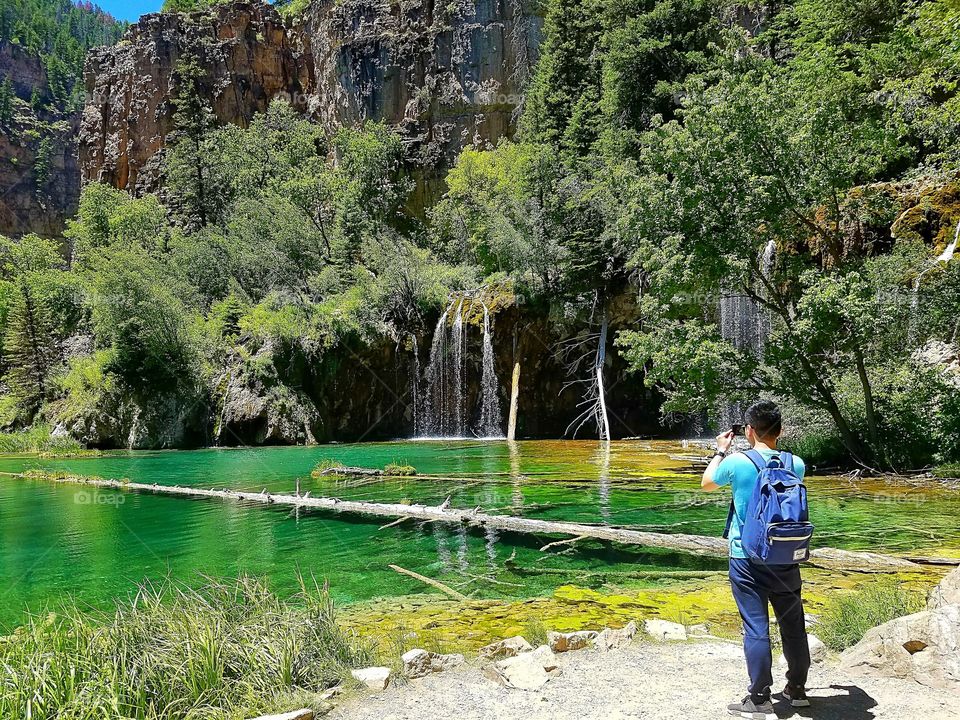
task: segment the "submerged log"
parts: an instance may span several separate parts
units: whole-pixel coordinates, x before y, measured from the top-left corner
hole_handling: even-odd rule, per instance
[[[339,466],[333,466],[320,471],[316,472],[316,476],[334,476],[357,477],[380,477],[385,475],[383,470],[359,467]]]
[[[411,577],[437,589],[455,599],[460,600],[468,600],[467,596],[438,581],[415,572],[390,563],[387,567],[396,572]]]
[[[333,512],[377,517],[404,518],[493,528],[500,531],[535,535],[580,537],[617,543],[685,552],[702,556],[727,557],[727,542],[719,537],[651,532],[618,527],[536,519],[506,515],[492,515],[472,510],[414,504],[380,503],[270,493],[264,490],[258,493],[148,484],[74,476],[52,476],[40,474],[23,473],[12,475],[28,479],[48,480],[55,483],[81,485],[110,490],[189,497],[202,497],[321,509]],[[865,572],[921,571],[923,567],[917,562],[898,557],[869,552],[819,548],[812,551],[810,564],[821,568]]]

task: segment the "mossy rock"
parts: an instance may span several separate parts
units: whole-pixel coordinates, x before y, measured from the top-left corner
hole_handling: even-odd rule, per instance
[[[960,182],[951,181],[941,185],[931,185],[923,188],[915,198],[910,198],[913,202],[904,210],[893,224],[891,230],[894,237],[898,239],[921,242],[933,246],[935,251],[940,251],[953,240],[960,217]]]

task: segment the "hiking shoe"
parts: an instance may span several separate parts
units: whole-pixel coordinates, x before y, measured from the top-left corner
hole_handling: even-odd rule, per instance
[[[728,710],[731,715],[749,720],[779,720],[769,699],[761,703],[755,703],[753,699],[748,695],[739,703],[735,703],[728,705]]]
[[[810,707],[811,704],[806,694],[804,686],[792,686],[787,684],[782,693],[783,698],[789,701],[792,707],[800,708],[803,707]]]

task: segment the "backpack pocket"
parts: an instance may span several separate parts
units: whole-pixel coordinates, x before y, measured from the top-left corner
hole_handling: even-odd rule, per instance
[[[768,524],[766,542],[762,551],[762,559],[764,563],[773,565],[784,564],[793,564],[809,560],[809,546],[815,528],[810,522],[780,522]]]

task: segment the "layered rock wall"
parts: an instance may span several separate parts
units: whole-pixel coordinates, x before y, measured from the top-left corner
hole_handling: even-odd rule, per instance
[[[13,121],[0,129],[0,234],[15,237],[34,232],[47,237],[56,237],[62,233],[66,219],[76,211],[80,190],[80,180],[76,139],[79,122],[79,114],[64,114],[48,109],[36,111],[29,105],[35,89],[42,89],[40,100],[49,103],[47,74],[39,58],[14,44],[3,41],[0,45],[0,78],[10,78],[16,98],[13,104]]]
[[[298,22],[285,22],[271,5],[258,0],[218,6],[211,10],[187,14],[157,14],[144,16],[117,46],[91,51],[84,76],[88,95],[80,136],[80,159],[84,181],[102,181],[139,194],[159,187],[162,152],[173,122],[177,62],[193,56],[206,74],[204,85],[218,121],[243,125],[275,99],[284,99],[331,131],[368,120],[383,120],[396,127],[406,139],[411,163],[430,184],[467,144],[493,143],[512,134],[516,112],[539,44],[541,21],[517,0],[466,0],[438,7],[430,0],[316,0]]]
[[[173,125],[177,66],[181,60],[193,60],[204,71],[200,86],[219,122],[246,125],[257,112],[263,112],[274,98],[300,96],[313,85],[308,55],[294,45],[288,28],[273,7],[261,2],[237,2],[190,14],[167,13],[146,15],[130,29],[119,45],[95,49],[89,54],[85,70],[87,97],[79,140],[79,153],[84,182],[99,181],[139,194],[159,189],[162,150]]]

